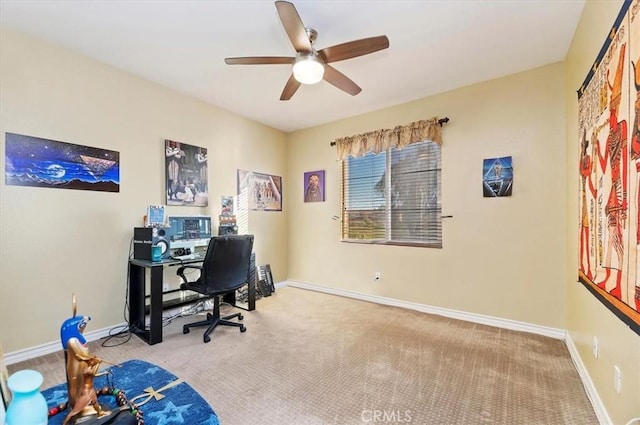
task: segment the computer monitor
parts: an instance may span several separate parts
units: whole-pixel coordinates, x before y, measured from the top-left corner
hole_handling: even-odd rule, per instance
[[[200,239],[208,239],[212,237],[211,228],[211,218],[206,216],[189,216],[175,217],[169,217],[169,227],[167,231],[171,241]]]

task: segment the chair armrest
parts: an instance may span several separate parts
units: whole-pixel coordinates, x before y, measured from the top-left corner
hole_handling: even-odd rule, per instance
[[[184,283],[188,283],[188,280],[184,274],[185,269],[194,269],[202,271],[203,267],[200,265],[182,265],[176,272],[176,274],[181,278]]]

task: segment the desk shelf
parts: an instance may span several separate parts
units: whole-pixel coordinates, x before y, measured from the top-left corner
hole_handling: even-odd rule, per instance
[[[167,291],[163,292],[162,310],[166,310],[174,308],[180,307],[209,299],[210,297],[190,291],[187,291],[179,289]],[[147,295],[145,298],[145,314],[149,314],[151,309],[150,302],[151,296]]]

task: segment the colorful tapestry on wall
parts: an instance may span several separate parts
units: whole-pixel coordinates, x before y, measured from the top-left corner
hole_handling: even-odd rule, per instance
[[[626,0],[623,5],[606,41],[578,93],[578,137],[580,141],[579,168],[580,185],[579,212],[579,281],[583,284],[616,315],[640,335],[640,88],[640,30],[638,25],[640,0]]]
[[[120,183],[119,170],[119,152],[87,146],[18,134],[6,133],[5,156],[5,180],[7,185],[43,187],[111,192],[119,192]]]

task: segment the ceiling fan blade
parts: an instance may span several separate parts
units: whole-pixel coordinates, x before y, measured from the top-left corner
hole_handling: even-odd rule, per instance
[[[297,52],[311,53],[312,49],[311,43],[301,19],[295,7],[292,3],[284,1],[276,1],[275,4],[281,21],[289,38]]]
[[[317,52],[325,63],[329,63],[348,59],[372,53],[389,47],[389,41],[387,36],[379,36],[362,39],[349,42],[325,48]]]
[[[280,98],[281,101],[285,101],[290,99],[295,93],[298,89],[300,87],[301,83],[296,80],[292,74],[286,84]]]
[[[362,89],[354,82],[346,76],[331,66],[327,64],[324,65],[325,69],[323,79],[338,88],[354,96],[361,92]]]
[[[225,58],[225,63],[229,65],[250,65],[273,64],[290,64],[294,63],[295,59],[294,57],[235,57],[231,58]]]

